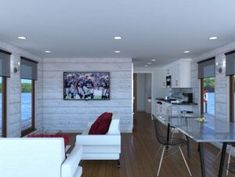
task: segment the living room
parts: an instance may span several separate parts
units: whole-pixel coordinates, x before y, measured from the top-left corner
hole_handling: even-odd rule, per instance
[[[192,2],[182,0],[178,2],[160,1],[136,2],[132,0],[112,2],[105,0],[98,2],[87,1],[63,0],[42,1],[32,2],[28,0],[18,1],[9,1],[3,0],[1,4],[0,17],[1,22],[0,33],[1,116],[0,133],[1,137],[0,154],[4,156],[4,161],[0,161],[0,173],[5,177],[11,177],[14,171],[21,177],[22,173],[29,175],[28,169],[17,172],[17,166],[22,167],[23,163],[12,163],[24,159],[25,154],[17,155],[23,149],[33,157],[37,154],[29,149],[41,143],[40,147],[45,147],[53,138],[48,136],[59,136],[58,141],[52,142],[51,147],[59,147],[55,152],[50,148],[38,152],[42,157],[36,165],[40,165],[52,152],[57,160],[57,154],[62,154],[54,164],[53,168],[57,173],[51,172],[48,177],[60,176],[67,177],[89,177],[93,176],[100,177],[132,176],[136,177],[161,175],[169,177],[178,176],[213,176],[222,175],[234,176],[232,168],[226,165],[235,160],[229,154],[231,148],[230,143],[235,141],[231,136],[225,142],[220,139],[212,142],[208,140],[203,147],[201,140],[195,139],[188,133],[186,137],[190,137],[191,149],[191,158],[187,158],[190,173],[189,174],[180,155],[173,150],[173,157],[161,158],[161,154],[157,148],[161,147],[155,136],[154,120],[167,116],[172,115],[174,103],[177,116],[197,116],[197,120],[206,124],[216,120],[226,121],[232,124],[234,120],[234,71],[233,66],[235,43],[234,23],[232,21],[235,14],[233,8],[235,3],[230,0],[226,3],[221,1],[207,2],[202,1]],[[98,117],[102,117],[103,113],[112,113],[112,120],[104,134],[109,135],[86,135]],[[144,89],[142,98],[138,97],[135,93],[139,86],[147,86],[146,81],[135,84],[135,76],[150,75],[150,94]],[[36,177],[47,177],[41,173],[50,167],[42,166],[42,168],[31,172]],[[29,148],[21,147],[17,140],[33,139],[25,144]],[[146,109],[137,109],[135,101],[146,104]],[[17,143],[10,148],[8,143],[3,142],[11,139]],[[197,147],[205,149],[206,154],[198,154]],[[90,158],[89,152],[95,150],[100,151]],[[16,156],[10,158],[4,153],[8,151]],[[203,165],[202,155],[205,156],[205,165]],[[32,160],[32,169],[37,169]],[[28,158],[24,163],[29,163],[32,159]],[[67,87],[67,81],[74,82]],[[69,137],[68,145],[64,137]],[[181,134],[186,132],[179,127]],[[186,146],[183,150],[186,155]],[[189,102],[191,94],[193,99]],[[225,163],[219,165],[218,161]],[[88,144],[82,145],[83,141]],[[65,142],[65,147],[61,146]]]

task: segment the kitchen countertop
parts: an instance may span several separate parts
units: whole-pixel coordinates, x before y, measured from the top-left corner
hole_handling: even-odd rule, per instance
[[[155,100],[163,101],[169,103],[173,104],[171,105],[193,105],[191,106],[195,105],[199,105],[196,103],[190,103],[186,102],[176,103],[171,103],[171,101],[172,100],[167,100],[163,98],[156,98]]]

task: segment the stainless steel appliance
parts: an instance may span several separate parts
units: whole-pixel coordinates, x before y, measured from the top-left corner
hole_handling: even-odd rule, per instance
[[[184,98],[184,102],[191,103],[193,103],[193,94],[191,93],[183,93]]]
[[[171,75],[167,75],[169,76],[166,76],[166,87],[171,87]]]

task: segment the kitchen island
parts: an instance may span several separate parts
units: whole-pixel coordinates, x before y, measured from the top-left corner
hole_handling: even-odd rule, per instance
[[[185,115],[191,114],[197,112],[198,108],[197,103],[182,102],[178,102],[175,100],[169,99],[167,100],[163,98],[156,98],[155,101],[155,116],[162,115],[162,116],[167,115],[176,116],[182,114],[187,114]]]

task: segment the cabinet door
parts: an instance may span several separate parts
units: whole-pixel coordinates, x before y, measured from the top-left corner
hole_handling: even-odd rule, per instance
[[[171,113],[171,104],[166,102],[165,101],[162,105],[162,115],[170,115]]]
[[[171,85],[172,83],[172,88],[179,88],[180,87],[179,80],[180,79],[179,76],[180,67],[179,69],[180,64],[177,62],[176,62],[172,65],[171,69],[172,73],[172,80]]]
[[[158,103],[156,101],[156,116],[160,114],[160,107]]]
[[[178,116],[180,113],[180,107],[177,105],[172,105],[172,107],[171,112],[172,116]]]
[[[179,79],[179,86],[182,88],[190,88],[191,86],[191,61],[181,61],[179,67],[178,77]]]
[[[158,104],[158,102],[159,102],[163,103],[161,101],[157,100],[156,103],[156,115],[162,115],[163,108],[162,104]]]
[[[171,67],[172,77],[172,88],[190,88],[191,86],[191,61],[189,60],[179,60],[181,61],[174,62],[172,68]]]

